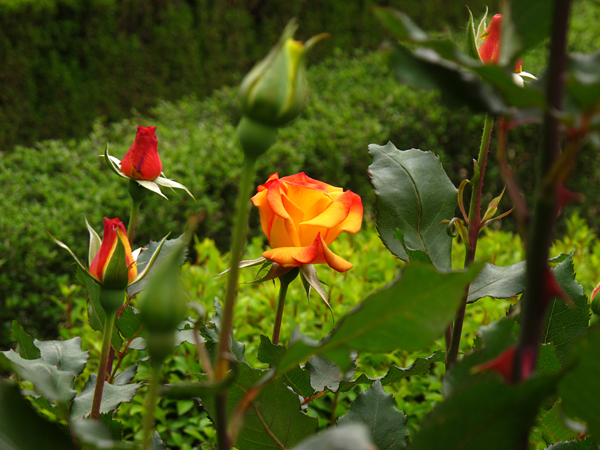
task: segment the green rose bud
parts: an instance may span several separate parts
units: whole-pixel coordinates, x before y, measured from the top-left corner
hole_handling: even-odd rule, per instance
[[[140,317],[144,325],[149,354],[154,363],[160,364],[173,350],[174,334],[179,324],[184,320],[187,307],[187,295],[180,277],[180,271],[181,255],[184,251],[186,242],[185,238],[180,244],[170,249],[167,255],[157,265],[140,299]]]
[[[242,111],[247,118],[271,127],[278,127],[286,124],[298,116],[304,108],[308,92],[306,80],[306,53],[314,44],[329,35],[321,34],[312,38],[304,44],[291,38],[298,27],[295,21],[290,21],[286,27],[278,43],[263,60],[256,65],[246,76],[242,82],[239,93]]]

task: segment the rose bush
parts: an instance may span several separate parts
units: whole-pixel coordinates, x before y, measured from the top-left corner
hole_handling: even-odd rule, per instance
[[[154,181],[162,172],[162,164],[158,152],[158,142],[155,133],[156,127],[146,127],[138,126],[135,140],[121,162],[121,171],[130,178],[137,180],[141,180]]]
[[[277,173],[271,175],[266,183],[258,187],[258,192],[252,199],[253,204],[259,208],[262,229],[267,237],[272,248],[263,253],[263,257],[286,267],[298,267],[305,264],[327,264],[339,272],[345,272],[354,266],[350,263],[332,252],[328,247],[344,230],[353,234],[360,230],[363,216],[363,205],[360,197],[352,192],[310,178],[303,173],[280,178]]]
[[[112,219],[104,218],[104,231],[101,245],[92,262],[90,265],[89,272],[101,285],[117,288],[124,288],[136,279],[137,275],[137,267],[133,257],[131,248],[124,225],[118,218]]]

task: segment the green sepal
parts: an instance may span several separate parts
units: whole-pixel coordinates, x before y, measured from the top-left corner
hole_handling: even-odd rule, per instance
[[[149,190],[145,187],[141,185],[135,180],[131,179],[128,186],[128,191],[131,197],[134,204],[138,204],[142,202],[149,194]]]
[[[486,222],[487,220],[491,220],[495,215],[498,209],[499,202],[500,202],[504,194],[506,188],[506,186],[498,197],[492,199],[490,202],[482,220],[482,222]]]
[[[107,315],[115,314],[119,308],[123,305],[125,298],[125,293],[123,289],[111,289],[106,287],[106,285],[101,285],[100,288],[99,300],[102,307]]]
[[[477,60],[481,60],[478,52],[476,31],[475,30],[473,14],[467,5],[467,9],[469,13],[469,19],[467,27],[467,51],[468,55]]]
[[[251,119],[246,116],[243,116],[238,127],[237,132],[240,144],[245,155],[250,158],[255,159],[262,155],[264,153],[275,143],[277,136],[278,128],[261,123]]]

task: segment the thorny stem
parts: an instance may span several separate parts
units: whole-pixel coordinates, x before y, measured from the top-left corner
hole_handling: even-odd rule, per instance
[[[142,450],[148,450],[150,447],[151,439],[153,434],[155,422],[155,414],[156,406],[160,384],[160,375],[161,365],[152,366],[151,374],[151,378],[146,400],[145,413],[143,427]]]
[[[232,239],[230,269],[228,276],[227,287],[223,311],[218,351],[218,360],[215,370],[216,380],[224,379],[229,368],[229,361],[228,357],[232,330],[233,313],[237,290],[239,271],[239,265],[242,255],[246,236],[249,207],[249,200],[255,175],[255,168],[256,158],[245,156],[236,205],[236,212]],[[227,432],[226,392],[217,395],[216,404],[218,446],[219,450],[228,450],[232,447]]]
[[[336,417],[336,409],[337,407],[340,390],[339,389],[335,392],[332,406],[332,410],[330,418],[330,425],[334,425]]]
[[[534,370],[538,354],[546,304],[549,299],[545,298],[545,272],[548,266],[548,255],[557,213],[557,182],[548,178],[559,155],[560,134],[559,123],[556,113],[561,111],[564,92],[564,75],[566,63],[566,46],[571,0],[556,0],[554,4],[546,96],[548,108],[544,115],[543,142],[541,151],[536,204],[527,244],[527,268],[525,297],[522,302],[522,330],[514,362],[512,378],[514,382],[520,382]]]
[[[103,340],[100,359],[100,366],[98,372],[91,411],[91,419],[99,420],[100,408],[104,384],[106,379],[108,358],[116,314],[114,312],[110,314],[106,313]]]
[[[465,268],[472,264],[475,258],[478,238],[482,226],[481,217],[481,199],[484,179],[494,118],[491,114],[487,114],[485,118],[483,133],[478,157],[479,175],[475,182],[470,202],[468,222],[468,236],[469,242],[466,250],[465,261]],[[449,369],[457,360],[459,348],[467,302],[468,286],[461,304],[455,318],[448,353],[447,352],[446,364]]]

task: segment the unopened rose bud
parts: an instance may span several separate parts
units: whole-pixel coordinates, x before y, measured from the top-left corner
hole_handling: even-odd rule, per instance
[[[155,133],[156,127],[146,127],[138,126],[135,140],[125,155],[121,162],[121,171],[131,179],[153,181],[162,173],[162,164],[158,152],[158,142]]]
[[[484,39],[478,49],[479,55],[483,63],[497,64],[500,56],[501,46],[501,34],[502,14],[497,14],[492,17],[491,22],[483,34],[478,39]],[[522,65],[520,57],[516,62],[514,70],[517,74],[522,72]],[[520,77],[516,82],[523,86],[522,80]]]
[[[118,218],[110,219],[104,218],[104,231],[102,243],[89,268],[89,272],[99,283],[102,286],[109,289],[123,289],[137,277],[137,269],[128,239],[126,230],[122,222]]]
[[[300,115],[304,108],[308,92],[306,77],[306,53],[317,42],[327,36],[322,34],[312,38],[304,44],[292,38],[297,28],[296,22],[290,22],[286,27],[278,43],[263,60],[258,63],[246,76],[242,82],[239,93],[242,112],[247,118],[271,127],[278,127],[284,125]]]
[[[147,333],[146,337],[150,356],[155,362],[160,363],[173,351],[174,333],[185,317],[187,306],[187,295],[180,277],[180,258],[185,246],[185,241],[171,249],[165,258],[157,265],[145,290],[140,299],[140,317]]]

